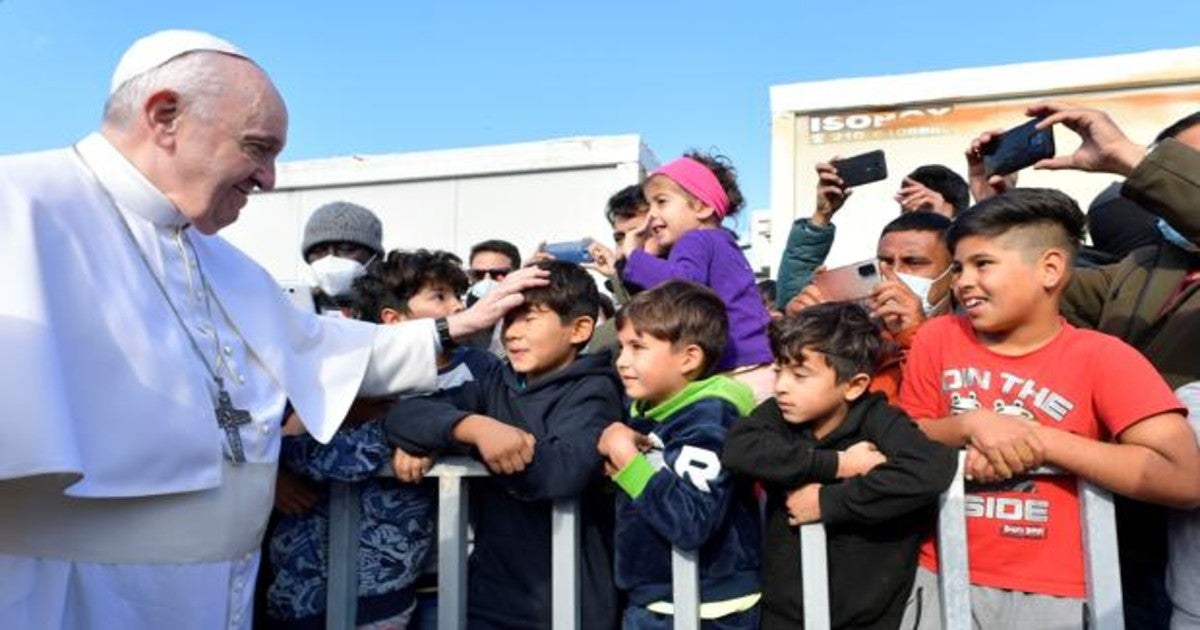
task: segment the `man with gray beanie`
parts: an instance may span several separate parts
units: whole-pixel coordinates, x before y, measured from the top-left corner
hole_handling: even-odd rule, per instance
[[[348,303],[354,280],[364,274],[368,263],[383,256],[382,223],[370,209],[347,201],[337,201],[320,206],[309,218],[306,224],[301,249],[304,260],[311,267],[317,290],[314,296],[318,312],[337,313]]]

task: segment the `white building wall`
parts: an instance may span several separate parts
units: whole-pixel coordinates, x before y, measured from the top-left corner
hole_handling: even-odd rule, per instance
[[[577,239],[588,235],[608,243],[611,230],[604,217],[605,201],[618,189],[639,182],[646,170],[655,167],[655,159],[637,135],[569,139],[418,153],[334,158],[280,164],[276,190],[253,195],[238,222],[221,233],[282,281],[303,279],[303,264],[299,250],[304,225],[313,210],[330,201],[347,200],[372,209],[384,223],[384,249],[421,247],[450,250],[465,258],[474,242],[500,237],[517,245],[525,256],[533,252],[539,242]]]
[[[1107,110],[1133,140],[1149,143],[1162,127],[1195,110],[1200,99],[1200,47],[1124,55],[791,84],[771,87],[772,130],[771,205],[773,232],[769,256],[774,273],[794,219],[812,214],[817,180],[813,167],[818,162],[884,148],[890,173],[887,181],[860,186],[835,217],[837,237],[828,260],[830,267],[872,257],[879,232],[900,211],[894,197],[905,175],[921,164],[940,163],[966,177],[965,150],[972,139],[984,131],[1010,128],[1025,121],[1024,109],[1039,101],[1054,100]],[[1118,178],[1109,175],[1027,170],[1020,172],[1020,185],[1058,188],[1073,196],[1085,211],[1097,192]],[[1068,154],[1078,146],[1078,137],[1067,130],[1055,129],[1058,155]]]

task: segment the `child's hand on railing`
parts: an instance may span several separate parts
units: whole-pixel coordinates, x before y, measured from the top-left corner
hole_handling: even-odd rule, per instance
[[[605,472],[610,476],[614,475],[625,467],[633,459],[639,454],[649,450],[651,445],[648,437],[632,429],[620,422],[614,422],[605,429],[598,440],[597,447],[598,452],[605,458]]]
[[[394,452],[392,463],[392,467],[395,475],[398,480],[405,483],[417,483],[421,481],[426,473],[431,469],[433,462],[432,458],[415,456],[407,453],[398,447]]]
[[[475,447],[484,463],[493,474],[512,474],[523,471],[533,460],[536,439],[532,434],[484,415],[472,414],[460,421],[455,427],[453,434],[456,440]]]

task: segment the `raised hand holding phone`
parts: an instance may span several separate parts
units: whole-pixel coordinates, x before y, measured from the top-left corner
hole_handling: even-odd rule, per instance
[[[1054,136],[1051,130],[1039,126],[1041,118],[1034,118],[1005,132],[992,140],[982,148],[984,173],[989,179],[994,175],[1007,175],[1055,156]]]

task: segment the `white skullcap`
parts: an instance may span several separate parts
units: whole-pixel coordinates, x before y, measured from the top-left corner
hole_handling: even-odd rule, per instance
[[[186,53],[200,51],[213,51],[249,59],[243,51],[229,42],[205,32],[186,30],[163,30],[137,40],[124,53],[113,74],[110,89],[110,95],[126,82],[175,58]]]

